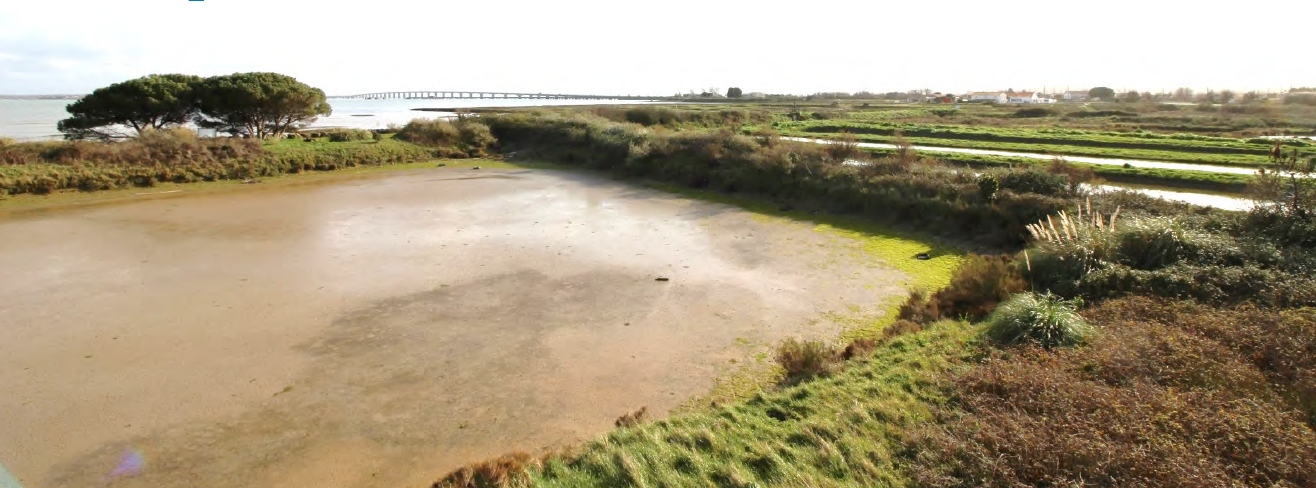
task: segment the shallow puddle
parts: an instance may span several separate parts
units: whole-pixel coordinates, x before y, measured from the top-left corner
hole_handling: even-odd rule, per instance
[[[754,360],[746,344],[770,344],[788,336],[835,337],[841,326],[822,317],[873,311],[902,291],[909,277],[856,252],[855,242],[813,229],[809,224],[758,218],[744,211],[569,172],[514,170],[480,171],[451,167],[201,195],[174,195],[107,205],[0,216],[0,295],[5,297],[0,326],[0,461],[27,488],[65,486],[424,486],[455,466],[513,450],[535,451],[574,443],[605,432],[617,417],[643,406],[660,415],[706,390],[736,361]]]

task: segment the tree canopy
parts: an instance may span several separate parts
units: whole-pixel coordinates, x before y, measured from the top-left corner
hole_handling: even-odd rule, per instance
[[[197,108],[199,113],[197,120],[198,126],[214,128],[228,133],[248,135],[260,138],[283,133],[300,127],[313,121],[319,116],[332,114],[332,110],[323,91],[300,82],[292,77],[276,73],[254,72],[212,77],[201,82],[196,89]]]
[[[1108,87],[1096,87],[1089,90],[1088,96],[1093,99],[1111,100],[1115,98],[1116,94],[1114,90]]]
[[[138,134],[145,130],[158,129],[187,122],[195,113],[193,88],[202,79],[196,76],[177,74],[155,74],[118,83],[99,89],[71,104],[66,109],[72,116],[59,122],[57,128],[71,139],[94,138],[104,139],[128,137],[132,135],[114,128],[120,126],[131,128]]]
[[[59,122],[58,129],[71,139],[95,138],[104,139],[133,137],[145,131],[193,122],[202,127],[213,128],[236,135],[249,135],[262,138],[295,129],[332,112],[323,91],[304,84],[289,76],[275,73],[240,73],[203,79],[197,76],[176,74],[151,75],[118,83],[99,89],[66,107],[72,117]]]
[[[727,94],[726,93],[727,98],[741,98],[743,94],[742,90],[737,87],[732,87],[728,89]]]

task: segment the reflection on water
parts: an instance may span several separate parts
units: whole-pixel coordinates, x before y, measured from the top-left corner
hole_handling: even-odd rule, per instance
[[[1248,211],[1254,206],[1251,199],[1217,194],[1199,193],[1151,187],[1135,187],[1104,184],[1093,186],[1088,186],[1088,189],[1098,193],[1123,190],[1129,190],[1170,201],[1182,202],[1200,206],[1207,206],[1220,209],[1234,211]]]

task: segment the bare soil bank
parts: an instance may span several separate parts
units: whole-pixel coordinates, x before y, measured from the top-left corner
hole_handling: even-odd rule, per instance
[[[763,346],[789,336],[833,338],[841,326],[822,317],[870,311],[902,292],[909,277],[866,257],[851,240],[736,209],[568,172],[444,168],[0,216],[0,292],[5,304],[0,333],[0,461],[29,488],[64,486],[422,486],[453,467],[510,450],[537,450],[576,442],[605,431],[616,417],[644,405],[659,415],[703,392],[736,361],[750,360]]]

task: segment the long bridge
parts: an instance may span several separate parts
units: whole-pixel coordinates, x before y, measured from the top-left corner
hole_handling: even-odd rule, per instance
[[[665,97],[647,96],[638,96],[561,94],[498,92],[471,91],[402,91],[398,92],[383,92],[331,97],[329,98],[374,99],[550,99],[573,100],[657,100]]]

